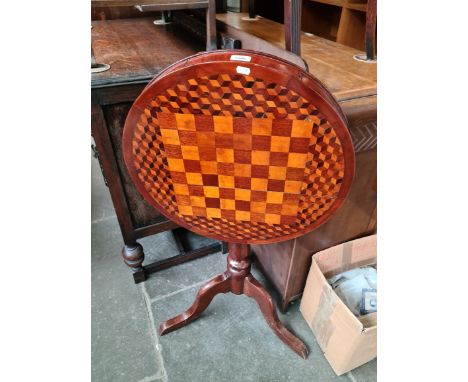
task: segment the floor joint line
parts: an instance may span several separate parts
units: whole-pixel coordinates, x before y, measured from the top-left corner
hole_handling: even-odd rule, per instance
[[[152,338],[154,349],[155,349],[156,365],[161,364],[161,375],[158,377],[163,381],[167,381],[167,373],[165,369],[163,356],[162,355],[162,350],[158,335],[156,331],[156,326],[153,313],[151,307],[151,300],[147,291],[144,283],[142,283],[141,288],[149,320],[150,332]],[[150,382],[148,381],[143,381],[144,382]]]
[[[200,286],[208,282],[211,279],[207,279],[196,283],[189,286],[187,286],[175,291],[162,296],[156,297],[152,299],[149,300],[151,304],[156,302],[178,294],[195,287]]]
[[[354,376],[350,370],[347,374],[347,375],[352,382],[357,382],[356,378]]]
[[[96,219],[92,221],[91,220],[91,224],[94,224],[109,220],[113,218],[117,218],[116,217],[115,213],[114,215],[109,216]]]

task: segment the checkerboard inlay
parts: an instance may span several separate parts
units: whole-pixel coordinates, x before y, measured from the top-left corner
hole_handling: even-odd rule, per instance
[[[205,231],[229,238],[246,239],[255,238],[264,240],[297,232],[317,219],[330,208],[338,194],[344,174],[343,151],[339,140],[333,129],[315,107],[290,90],[246,76],[223,75],[190,80],[174,87],[154,99],[141,116],[133,140],[134,165],[147,192],[168,212]],[[249,95],[256,98],[256,107],[250,106]],[[223,102],[222,112],[216,113],[218,102]]]

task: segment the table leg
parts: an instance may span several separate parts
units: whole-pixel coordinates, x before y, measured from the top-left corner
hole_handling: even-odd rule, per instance
[[[251,274],[244,281],[244,293],[255,300],[258,304],[263,314],[265,319],[270,327],[280,339],[296,353],[306,360],[309,351],[308,350],[304,343],[301,341],[284,326],[279,319],[272,299],[268,292],[263,287]]]
[[[199,291],[192,306],[183,313],[162,323],[159,328],[159,332],[161,336],[175,330],[188,324],[200,316],[202,312],[206,309],[215,296],[220,293],[226,293],[230,291],[230,282],[228,274],[224,273],[214,278],[202,287]]]
[[[250,247],[245,244],[229,244],[229,253],[227,261],[227,270],[222,274],[214,278],[202,287],[199,291],[191,307],[184,312],[162,323],[158,329],[161,336],[182,327],[188,324],[200,316],[217,294],[231,292],[238,295],[244,294],[254,299],[258,304],[268,324],[279,338],[296,353],[303,358],[307,358],[308,350],[304,343],[285,327],[278,318],[272,299],[268,293],[254,277],[250,273],[251,264]]]
[[[142,266],[144,259],[144,254],[143,247],[138,243],[136,242],[132,244],[126,244],[123,248],[121,254],[124,260],[125,264],[131,268],[133,275],[135,283],[138,283],[146,280],[146,275]]]

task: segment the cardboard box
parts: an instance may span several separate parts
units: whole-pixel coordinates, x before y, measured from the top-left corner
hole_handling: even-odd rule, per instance
[[[376,234],[329,248],[314,255],[312,259],[312,264],[305,287],[300,307],[300,311],[312,330],[326,358],[337,375],[345,373],[375,358],[377,353],[377,313],[372,313],[358,318],[350,311],[333,290],[327,281],[328,278],[353,268],[377,263],[376,242]]]

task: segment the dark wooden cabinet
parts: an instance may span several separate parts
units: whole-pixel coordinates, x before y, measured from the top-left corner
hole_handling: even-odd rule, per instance
[[[206,45],[201,41],[192,39],[175,25],[155,26],[152,17],[120,20],[94,21],[92,31],[92,48],[96,63],[110,64],[110,70],[99,73],[93,73],[91,78],[92,98],[92,118],[91,122],[92,132],[96,147],[96,153],[114,205],[125,245],[122,252],[123,260],[134,272],[135,281],[139,282],[145,279],[147,273],[220,250],[222,246],[218,243],[199,249],[192,250],[183,245],[182,233],[178,226],[154,210],[141,196],[132,184],[122,157],[122,137],[123,127],[130,107],[149,81],[160,71],[174,62],[204,49]],[[139,238],[172,229],[182,254],[149,265],[143,271],[144,251],[137,241]]]

